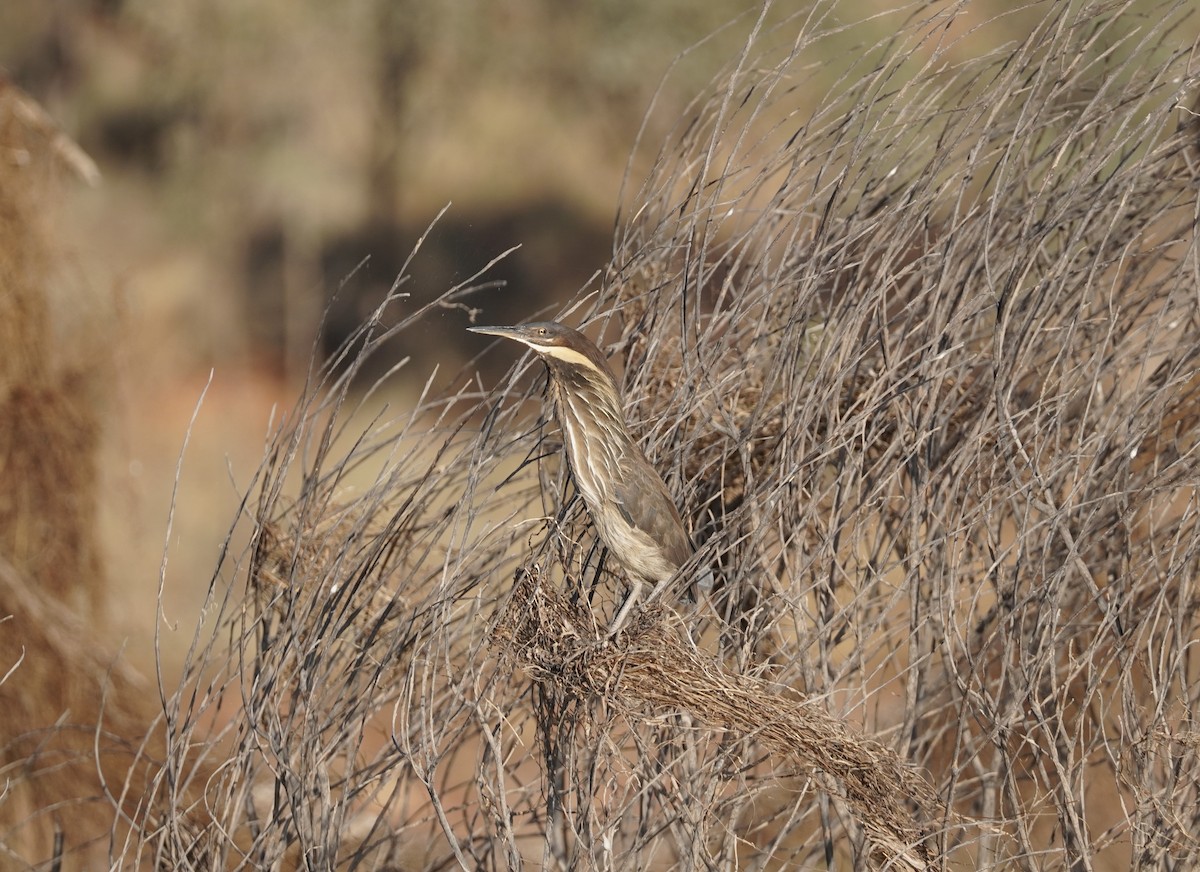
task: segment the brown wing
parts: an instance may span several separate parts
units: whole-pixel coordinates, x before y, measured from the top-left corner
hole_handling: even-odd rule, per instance
[[[628,465],[617,486],[615,495],[618,507],[628,523],[647,534],[662,550],[664,556],[678,568],[690,558],[695,551],[684,528],[678,511],[661,478],[648,461],[641,457],[627,458]]]

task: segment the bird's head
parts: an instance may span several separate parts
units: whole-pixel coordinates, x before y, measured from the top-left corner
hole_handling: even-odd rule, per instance
[[[573,371],[582,375],[599,376],[611,382],[615,380],[604,356],[592,342],[580,332],[557,322],[537,322],[529,324],[508,327],[492,326],[468,328],[471,332],[508,338],[524,344],[534,351],[553,369]]]

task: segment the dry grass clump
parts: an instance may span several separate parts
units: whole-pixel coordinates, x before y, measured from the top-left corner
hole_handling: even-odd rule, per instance
[[[597,641],[618,584],[567,484],[556,447],[544,442],[537,381],[520,366],[493,391],[468,376],[446,395],[427,389],[413,411],[357,420],[352,379],[383,339],[413,328],[434,309],[461,306],[469,281],[422,308],[395,292],[311,386],[278,428],[239,521],[251,543],[219,566],[183,684],[164,691],[163,760],[116,865],[182,868],[806,868],[1156,868],[1200,862],[1195,730],[1200,532],[1195,501],[1198,357],[1195,136],[1184,122],[1200,81],[1180,29],[1186,3],[1135,14],[1124,4],[1043,2],[1033,31],[980,55],[969,3],[878,18],[887,39],[855,47],[834,89],[811,112],[799,109],[816,47],[867,32],[832,24],[832,3],[748,37],[745,52],[687,114],[627,208],[603,287],[563,315],[605,329],[623,359],[627,408],[720,579],[712,600],[678,622],[655,608],[613,643]]]
[[[733,672],[699,649],[677,616],[667,617],[660,608],[647,608],[616,643],[596,634],[592,613],[572,605],[558,590],[531,574],[521,573],[495,633],[515,668],[521,668],[557,696],[603,699],[608,709],[627,719],[653,719],[672,711],[691,717],[699,729],[723,731],[727,741],[752,740],[765,749],[782,772],[792,768],[832,778],[884,857],[895,858],[912,868],[925,869],[929,856],[906,802],[911,801],[924,817],[932,811],[934,800],[925,781],[901,764],[892,750],[852,733],[817,704],[780,691],[775,682]]]
[[[754,48],[732,68],[725,86],[686,119],[633,200],[602,303],[628,339],[631,405],[656,410],[658,455],[679,460],[676,474],[726,579],[721,607],[740,634],[732,643],[745,664],[767,651],[786,657],[777,680],[830,694],[841,714],[890,739],[898,753],[929,771],[946,806],[987,824],[947,827],[942,852],[969,864],[1149,863],[1196,856],[1196,784],[1131,750],[1169,735],[1185,759],[1198,689],[1187,639],[1195,636],[1197,361],[1194,102],[1197,76],[1177,4],[1134,15],[1125,4],[1032,4],[1046,16],[1032,33],[992,54],[963,60],[957,35],[969,3],[898,27],[814,114],[793,111],[806,51],[833,34],[807,30],[776,62]]]
[[[107,840],[120,799],[109,789],[126,781],[154,708],[147,681],[118,663],[100,641],[105,585],[96,526],[101,409],[111,374],[96,346],[81,341],[68,322],[77,311],[95,311],[82,289],[64,277],[50,226],[64,169],[94,181],[95,169],[86,156],[62,134],[35,101],[0,77],[0,677],[0,866],[12,869],[75,862],[88,845]]]

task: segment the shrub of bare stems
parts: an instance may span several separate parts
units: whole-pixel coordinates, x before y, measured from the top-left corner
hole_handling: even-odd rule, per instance
[[[237,523],[251,543],[224,555],[182,684],[166,689],[157,776],[113,851],[116,865],[176,868],[932,868],[1008,869],[1181,868],[1199,863],[1197,616],[1198,332],[1196,46],[1183,36],[1187,3],[1166,3],[1136,14],[1123,3],[1033,3],[1034,27],[985,53],[970,4],[905,8],[857,29],[837,25],[826,2],[802,16],[748,20],[746,46],[649,156],[650,172],[626,189],[612,257],[596,288],[552,315],[584,324],[620,362],[630,421],[676,495],[717,586],[694,610],[658,603],[614,643],[601,640],[620,585],[568,483],[541,401],[542,372],[527,359],[496,386],[464,373],[440,392],[433,377],[413,409],[374,411],[354,375],[382,341],[467,302],[487,271],[421,307],[397,288],[340,358],[321,368],[279,425]],[[831,86],[820,57],[848,57]]]

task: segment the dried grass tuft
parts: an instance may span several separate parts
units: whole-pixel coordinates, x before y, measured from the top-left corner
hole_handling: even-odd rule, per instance
[[[519,572],[510,602],[493,635],[503,655],[537,681],[554,686],[554,695],[604,699],[608,713],[635,719],[661,718],[665,711],[687,716],[703,728],[724,732],[735,740],[754,740],[769,752],[773,768],[784,774],[813,772],[836,779],[843,796],[885,858],[898,860],[914,869],[925,869],[930,859],[908,803],[913,803],[920,819],[929,819],[936,804],[929,785],[899,760],[894,751],[877,742],[851,733],[843,723],[800,695],[781,693],[777,683],[730,671],[716,657],[700,651],[680,617],[655,606],[642,612],[617,642],[596,635],[594,617],[532,573]]]

